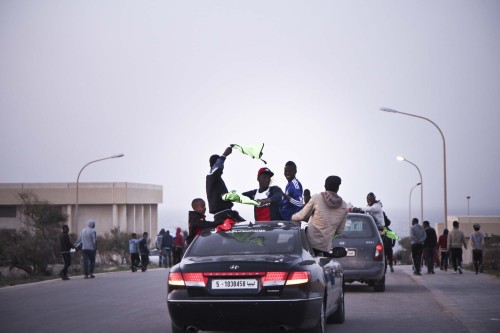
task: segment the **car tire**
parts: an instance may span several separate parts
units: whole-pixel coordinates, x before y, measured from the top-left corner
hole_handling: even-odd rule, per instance
[[[344,323],[345,319],[345,306],[344,289],[345,285],[344,281],[341,285],[340,295],[339,300],[337,305],[337,309],[331,316],[327,318],[327,323],[334,323],[339,324]]]
[[[374,291],[377,292],[384,292],[385,290],[385,274],[380,280],[376,281],[375,282],[374,287]]]
[[[307,333],[325,333],[326,331],[326,325],[325,310],[325,306],[323,301],[320,312],[320,315],[318,321],[318,323],[314,327],[310,329],[305,331]]]
[[[171,332],[174,333],[184,333],[185,331],[184,329],[177,326],[175,326],[172,322],[171,327]]]

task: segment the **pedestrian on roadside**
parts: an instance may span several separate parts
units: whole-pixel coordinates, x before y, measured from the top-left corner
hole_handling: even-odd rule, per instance
[[[308,222],[307,230],[306,234],[315,256],[323,256],[331,251],[332,247],[332,241],[333,237],[342,234],[347,220],[347,203],[338,194],[339,187],[341,183],[341,178],[337,176],[328,176],[325,181],[325,191],[314,195],[308,203],[299,212],[294,214],[291,219],[293,221],[303,221]]]
[[[448,229],[443,229],[443,234],[439,236],[438,242],[437,249],[440,253],[440,270],[442,270],[447,271],[449,259],[449,256],[447,244],[447,240],[449,231]]]
[[[130,238],[129,241],[129,248],[131,263],[131,270],[132,272],[136,272],[138,267],[140,263],[140,258],[138,249],[138,245],[141,240],[141,239],[137,237],[136,233],[132,233]]]
[[[62,232],[60,236],[60,251],[62,255],[64,262],[64,266],[62,270],[61,270],[59,274],[62,280],[69,280],[68,273],[68,269],[71,264],[71,249],[75,249],[75,245],[71,241],[69,235],[69,227],[66,225],[62,225]]]
[[[245,221],[239,214],[237,211],[232,210],[233,204],[231,201],[224,201],[221,196],[229,192],[222,177],[224,167],[224,163],[227,157],[232,153],[232,147],[227,147],[221,156],[214,154],[209,159],[210,171],[206,178],[206,192],[209,210],[210,213],[214,215],[214,222],[217,226],[221,224],[228,218],[238,222]]]
[[[254,206],[254,215],[255,221],[266,221],[281,220],[280,209],[279,205],[282,198],[282,189],[277,186],[270,186],[271,178],[275,175],[269,168],[265,167],[258,170],[257,180],[259,184],[259,188],[242,193],[245,196],[260,203],[260,206]]]
[[[158,266],[161,268],[163,261],[163,255],[162,246],[163,238],[165,235],[165,229],[162,228],[157,236],[155,243],[159,255]]]
[[[141,271],[146,273],[149,262],[149,253],[150,253],[147,240],[148,236],[148,232],[144,232],[142,238],[139,243],[139,250],[141,261]]]
[[[472,250],[473,261],[475,269],[475,274],[483,273],[483,255],[484,239],[484,235],[480,231],[480,225],[476,223],[473,225],[474,231],[470,237],[470,243]]]
[[[467,246],[463,232],[459,228],[459,221],[453,221],[453,228],[451,232],[449,232],[447,245],[449,250],[451,254],[451,260],[453,265],[454,271],[453,273],[456,274],[458,269],[458,273],[462,274],[462,255],[463,253],[462,246],[467,250]]]
[[[181,261],[185,240],[184,242],[184,237],[182,233],[182,229],[179,227],[177,227],[176,232],[176,234],[173,241],[174,242],[173,257],[173,264],[175,265]]]
[[[427,274],[435,274],[434,269],[434,263],[435,249],[437,245],[437,235],[435,229],[431,227],[429,221],[423,221],[423,225],[426,236],[424,241],[423,248],[424,257],[426,261],[427,270]]]
[[[95,278],[94,274],[97,245],[97,237],[95,229],[95,221],[91,219],[87,221],[87,227],[82,230],[79,241],[81,241],[82,245],[82,250],[84,265],[84,278],[87,279],[91,278]]]
[[[413,262],[413,269],[415,275],[421,275],[421,269],[422,265],[421,262],[423,250],[423,244],[426,238],[426,234],[424,228],[419,224],[419,220],[416,218],[412,218],[412,226],[410,230],[411,250]]]
[[[302,186],[300,182],[296,177],[297,169],[296,164],[292,161],[288,161],[284,167],[284,175],[288,182],[285,189],[285,192],[282,193],[282,199],[280,203],[279,202],[281,219],[286,221],[290,221],[292,215],[298,212],[302,209],[303,205],[303,190]]]
[[[164,262],[164,266],[169,268],[172,267],[173,260],[172,259],[173,239],[172,235],[171,235],[169,230],[167,230],[162,240],[162,247]]]

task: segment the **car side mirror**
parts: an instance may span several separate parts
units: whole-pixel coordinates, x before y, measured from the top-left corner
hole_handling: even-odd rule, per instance
[[[328,253],[328,257],[333,258],[341,258],[346,256],[347,254],[347,249],[343,247],[334,247],[331,252]]]

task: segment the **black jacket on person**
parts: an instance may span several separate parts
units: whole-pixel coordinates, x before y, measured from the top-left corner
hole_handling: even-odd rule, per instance
[[[429,228],[425,228],[424,230],[426,234],[426,238],[424,242],[424,248],[435,248],[437,245],[437,235],[435,229],[431,227],[427,227]]]
[[[281,217],[279,204],[282,198],[282,190],[277,186],[269,186],[269,194],[268,196],[272,201],[269,206],[270,212],[270,221],[277,220],[281,220]],[[255,199],[256,194],[258,190],[256,189],[242,193],[242,195],[246,196],[253,200]],[[254,216],[257,221],[257,209],[259,209],[259,206],[254,206]]]
[[[217,226],[217,225],[210,221],[206,221],[205,215],[195,211],[189,211],[188,231],[188,235],[185,242],[189,245],[198,234],[205,228],[211,228]]]
[[[60,252],[62,253],[66,253],[70,252],[71,249],[75,247],[71,241],[68,233],[62,232],[60,236]]]
[[[229,201],[223,201],[221,195],[228,193],[225,183],[222,178],[222,175],[224,167],[225,156],[220,156],[212,167],[209,174],[206,177],[206,191],[208,204],[210,213],[215,215],[215,214],[225,210],[229,210],[233,207],[233,203]]]

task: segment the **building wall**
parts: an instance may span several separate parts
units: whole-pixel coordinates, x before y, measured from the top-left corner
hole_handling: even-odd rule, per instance
[[[19,229],[22,225],[22,218],[17,210],[19,193],[29,191],[36,195],[40,201],[47,201],[52,204],[61,206],[61,210],[69,216],[68,226],[70,227],[70,232],[78,234],[85,227],[88,220],[92,219],[96,221],[96,230],[98,234],[103,234],[116,227],[121,231],[128,233],[136,232],[141,234],[145,231],[152,236],[157,234],[158,228],[158,206],[163,200],[163,188],[159,185],[128,183],[72,183],[31,183],[29,184],[0,184],[0,228]],[[15,216],[11,216],[12,207],[16,207]],[[78,201],[78,218],[75,218],[77,203]]]

